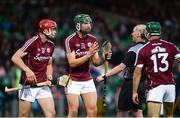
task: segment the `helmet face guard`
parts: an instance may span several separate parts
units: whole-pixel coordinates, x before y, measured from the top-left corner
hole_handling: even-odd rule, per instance
[[[161,34],[161,26],[159,22],[157,22],[151,21],[153,22],[148,22],[146,25],[145,35],[146,37],[149,36],[160,36]]]
[[[49,38],[55,38],[57,25],[55,21],[48,19],[44,19],[39,22],[39,26],[40,32],[41,32]]]
[[[91,17],[87,14],[79,14],[75,16],[74,19],[74,23],[76,27],[76,28],[79,32],[81,28],[80,29],[81,24],[86,23],[92,23],[92,21]]]

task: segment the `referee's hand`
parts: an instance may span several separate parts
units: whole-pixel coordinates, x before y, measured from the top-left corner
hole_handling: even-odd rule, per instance
[[[99,76],[96,78],[97,79],[95,80],[99,82],[104,80],[104,77],[103,76]]]
[[[133,93],[132,98],[132,99],[135,104],[139,104],[138,93],[136,92],[137,93]]]

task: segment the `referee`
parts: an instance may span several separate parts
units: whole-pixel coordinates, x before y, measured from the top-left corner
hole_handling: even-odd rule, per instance
[[[97,81],[101,81],[108,77],[118,73],[122,71],[125,71],[124,76],[124,81],[122,85],[120,95],[119,93],[118,106],[118,117],[128,117],[130,111],[134,117],[143,117],[142,106],[143,102],[145,102],[145,88],[146,90],[145,84],[145,80],[143,77],[141,80],[138,92],[139,92],[139,99],[140,103],[138,105],[133,103],[132,98],[132,85],[133,73],[135,68],[134,65],[136,58],[137,53],[139,48],[141,48],[145,43],[145,39],[143,35],[145,30],[145,25],[141,24],[135,26],[132,33],[133,42],[135,42],[135,44],[129,49],[122,62],[104,75],[100,76],[97,77]]]

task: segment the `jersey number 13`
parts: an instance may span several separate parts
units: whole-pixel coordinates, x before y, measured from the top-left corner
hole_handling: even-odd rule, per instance
[[[163,72],[164,72],[168,70],[169,66],[169,64],[167,60],[168,54],[169,53],[156,53],[158,54],[153,54],[151,57],[152,62],[153,60],[154,67],[153,68],[155,73],[160,72],[158,71]],[[158,66],[157,62],[160,58],[160,63],[162,63]],[[164,65],[163,67],[161,66]]]

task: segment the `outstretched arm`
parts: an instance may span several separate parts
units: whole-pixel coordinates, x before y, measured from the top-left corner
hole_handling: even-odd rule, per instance
[[[105,76],[108,77],[121,72],[122,71],[127,67],[132,66],[130,65],[134,65],[134,62],[136,57],[136,53],[135,53],[131,51],[129,52],[125,55],[125,56],[123,60],[119,65],[115,67],[111,70],[107,72]],[[104,80],[104,76],[103,78],[104,74],[103,76],[101,75],[102,76],[98,76],[96,80],[99,81],[100,81]]]
[[[106,75],[102,76],[102,75],[97,77],[97,79],[95,79],[99,82],[103,80],[104,80],[104,76],[108,77],[121,72],[122,71],[126,68],[126,65],[123,63],[119,64],[119,65],[115,67],[111,70],[106,73]]]
[[[123,63],[119,64],[119,65],[115,67],[111,70],[106,73],[107,78],[108,77],[121,72],[122,71],[126,68],[126,65]]]

